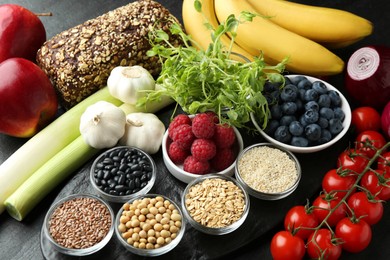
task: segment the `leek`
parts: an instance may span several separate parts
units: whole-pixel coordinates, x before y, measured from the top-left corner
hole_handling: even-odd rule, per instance
[[[8,213],[17,220],[20,221],[51,191],[61,182],[69,176],[96,154],[99,150],[89,147],[84,141],[81,135],[79,133],[79,137],[72,142],[49,160],[32,175],[6,199],[5,204]],[[149,112],[154,113],[172,103],[174,101],[168,97],[164,97],[160,100],[152,101],[146,104],[146,106],[140,107],[128,104],[123,104],[119,107],[127,114],[135,112]]]
[[[0,215],[5,209],[4,202],[14,191],[36,171],[41,167],[55,155],[77,138],[80,134],[78,130],[80,118],[82,114],[88,106],[100,100],[104,100],[112,103],[118,105],[123,103],[110,95],[107,86],[88,97],[72,108],[67,111],[31,138],[17,150],[5,161],[0,166]]]

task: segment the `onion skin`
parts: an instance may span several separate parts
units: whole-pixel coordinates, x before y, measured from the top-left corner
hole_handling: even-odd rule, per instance
[[[381,122],[382,130],[385,136],[389,141],[390,137],[390,100],[384,108],[381,115]]]
[[[372,45],[372,46],[363,47],[355,52],[350,58],[347,65],[347,69],[345,75],[345,87],[348,95],[361,106],[370,106],[381,111],[390,99],[390,47]]]

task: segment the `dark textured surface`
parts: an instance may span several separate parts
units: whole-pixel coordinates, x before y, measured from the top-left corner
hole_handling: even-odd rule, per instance
[[[289,197],[280,201],[268,202],[251,198],[251,208],[247,220],[241,228],[230,234],[222,236],[211,236],[197,232],[187,225],[187,231],[182,241],[177,248],[160,258],[165,259],[209,259],[213,258],[246,259],[270,259],[269,244],[273,234],[282,228],[281,221],[288,209],[294,205],[305,203],[306,198],[310,199],[318,194],[322,177],[325,172],[335,166],[337,154],[348,145],[348,136],[336,145],[324,151],[312,154],[298,155],[303,169],[302,181],[295,192]],[[18,222],[4,213],[0,217],[0,259],[44,259],[70,259],[54,252],[43,238],[41,247],[40,232],[44,217],[50,205],[56,200],[68,194],[91,191],[87,176],[92,161],[85,165],[71,177],[52,192],[28,215],[24,221]],[[74,0],[62,1],[55,0],[27,1],[20,0],[11,2],[22,5],[35,12],[53,12],[53,17],[42,17],[49,38],[62,31],[103,13],[129,2],[120,0],[115,1],[91,0],[78,1]],[[390,5],[387,0],[332,0],[311,1],[301,0],[302,3],[309,3],[347,10],[365,17],[373,22],[375,27],[373,35],[355,45],[337,52],[345,61],[358,47],[370,44],[381,44],[390,46],[390,38],[388,34],[390,20],[385,17],[389,9]],[[389,206],[385,204],[385,212],[382,221],[373,227],[373,239],[369,247],[364,251],[358,254],[351,254],[343,253],[342,259],[390,259],[390,236],[388,232],[390,228],[389,218],[390,214]],[[154,155],[159,171],[155,186],[151,192],[161,193],[180,203],[180,195],[186,185],[175,179],[165,168],[160,152]],[[141,259],[136,256],[125,251],[113,237],[107,247],[97,254],[85,259]],[[23,143],[23,140],[0,135],[0,163],[4,160]],[[159,1],[181,20],[181,1]],[[173,105],[157,114],[163,121],[167,125],[173,109]],[[253,137],[242,131],[245,146],[262,141],[258,136]],[[327,80],[342,90],[342,75],[331,77]],[[0,3],[9,3],[1,0]],[[118,205],[113,205],[116,210]]]

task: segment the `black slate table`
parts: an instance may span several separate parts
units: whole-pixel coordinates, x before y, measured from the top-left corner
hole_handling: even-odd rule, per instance
[[[297,154],[303,169],[303,175],[302,180],[296,191],[289,197],[280,201],[268,202],[251,198],[251,209],[247,220],[240,229],[228,235],[216,237],[202,234],[187,226],[187,232],[178,247],[166,255],[158,258],[165,259],[271,259],[269,248],[270,241],[274,233],[282,229],[282,219],[289,208],[298,204],[304,204],[307,199],[312,199],[318,194],[322,177],[325,172],[334,167],[337,154],[347,147],[352,136],[348,135],[334,146],[321,152],[310,154]],[[86,164],[53,191],[21,222],[12,219],[6,212],[0,215],[0,259],[14,260],[25,259],[74,259],[54,253],[45,240],[41,240],[41,229],[44,217],[51,204],[56,200],[68,194],[91,191],[86,177],[92,161]],[[14,3],[19,4],[35,12],[51,12],[54,16],[41,18],[45,26],[49,38],[62,31],[129,2],[122,0],[109,1],[99,0],[61,0],[22,0],[8,1],[0,0],[0,4],[7,3]],[[375,27],[373,34],[355,45],[335,52],[346,61],[351,54],[358,48],[370,44],[377,44],[390,46],[390,39],[388,32],[390,21],[387,16],[390,6],[388,0],[323,0],[313,1],[301,0],[296,2],[344,9],[360,15],[372,21]],[[359,254],[353,254],[343,253],[342,259],[390,259],[390,236],[388,232],[390,228],[390,205],[385,205],[384,217],[379,223],[373,227],[373,239],[368,248]],[[154,156],[159,169],[159,176],[152,192],[165,194],[178,202],[185,185],[169,174],[161,160],[161,151]],[[113,238],[107,247],[98,254],[85,259],[142,259],[123,250]],[[25,140],[11,137],[0,134],[0,163],[6,160],[8,156],[23,144]],[[175,16],[181,20],[181,0],[160,0]],[[258,136],[252,136],[243,130],[244,145],[247,146],[253,143],[265,141]],[[166,125],[173,110],[173,105],[156,113]],[[326,79],[332,84],[344,92],[342,74]],[[116,210],[118,205],[112,205]]]

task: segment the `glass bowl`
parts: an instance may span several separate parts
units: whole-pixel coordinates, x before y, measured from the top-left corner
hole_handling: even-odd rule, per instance
[[[64,254],[74,256],[84,256],[93,254],[103,248],[110,240],[114,232],[114,224],[115,216],[111,207],[103,200],[96,196],[88,194],[73,194],[62,199],[53,204],[48,211],[44,219],[43,228],[44,235],[57,251]]]
[[[251,120],[255,127],[266,140],[267,141],[273,143],[290,151],[297,153],[311,153],[320,151],[325,149],[331,146],[337,142],[347,133],[350,126],[352,118],[352,114],[350,106],[347,100],[341,92],[336,88],[330,84],[323,80],[314,77],[303,75],[286,75],[285,78],[292,79],[304,76],[312,83],[318,81],[324,83],[328,91],[332,90],[338,94],[341,99],[341,108],[345,116],[342,122],[343,129],[329,141],[325,143],[305,147],[297,146],[281,142],[277,140],[270,135],[265,132],[261,127],[254,113],[250,113]]]
[[[182,204],[183,212],[185,217],[192,227],[201,232],[212,235],[222,235],[230,233],[239,228],[245,221],[249,212],[250,206],[250,201],[249,196],[242,185],[233,178],[229,176],[213,174],[207,174],[199,177],[190,182],[185,189],[182,195]]]
[[[115,221],[115,234],[120,243],[130,252],[142,256],[150,257],[162,255],[174,249],[180,242],[185,232],[185,220],[181,209],[174,201],[163,195],[157,194],[145,194],[133,198],[124,204],[118,212]],[[155,244],[162,245],[156,248]],[[175,208],[178,212],[173,212]],[[158,239],[163,240],[162,242]]]
[[[95,192],[104,199],[111,202],[124,203],[132,198],[149,192],[155,183],[156,175],[156,166],[154,160],[149,154],[138,148],[127,146],[118,146],[104,152],[95,159],[90,171],[90,181]]]
[[[278,200],[286,197],[296,190],[301,178],[301,167],[299,161],[292,152],[284,148],[271,143],[259,143],[250,146],[244,149],[237,158],[237,162],[235,168],[235,176],[238,181],[250,195],[256,198],[266,200]]]

